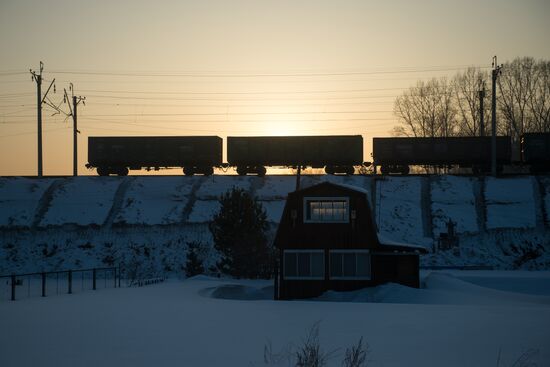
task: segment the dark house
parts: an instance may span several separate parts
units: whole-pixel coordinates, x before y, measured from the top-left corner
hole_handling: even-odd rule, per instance
[[[325,182],[317,185],[289,193],[275,239],[275,245],[279,250],[279,263],[275,286],[277,299],[286,299],[316,297],[328,290],[349,291],[389,282],[399,283],[413,287],[419,287],[419,254],[427,251],[423,248],[411,245],[390,243],[379,238],[373,218],[366,191],[355,187]]]

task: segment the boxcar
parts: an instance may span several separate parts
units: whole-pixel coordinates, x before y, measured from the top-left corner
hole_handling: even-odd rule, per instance
[[[375,166],[380,166],[382,173],[409,173],[409,165],[442,166],[452,166],[469,167],[476,171],[489,170],[491,163],[491,137],[437,137],[433,138],[425,137],[408,137],[404,138],[373,138],[373,157]],[[501,166],[510,163],[511,147],[511,139],[507,136],[498,136],[497,141],[497,165]]]
[[[550,133],[525,133],[522,137],[521,141],[522,163],[530,166],[531,173],[546,172],[550,172]]]
[[[129,169],[135,170],[144,169],[156,169],[172,167],[182,167],[187,175],[195,173],[212,174],[214,166],[220,166],[222,162],[222,138],[215,136],[164,136],[160,137],[88,137],[88,168],[97,168],[98,175],[107,175],[111,174],[126,175]]]
[[[316,168],[325,167],[326,173],[342,173],[353,174],[355,165],[361,165],[363,161],[363,140],[361,135],[354,136],[275,136],[253,137],[227,137],[227,153],[228,163],[232,166],[237,166],[237,172],[242,175],[249,173],[265,174],[265,166],[308,166]]]

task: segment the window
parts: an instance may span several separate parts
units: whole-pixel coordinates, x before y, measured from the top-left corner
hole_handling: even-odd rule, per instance
[[[284,268],[284,279],[305,279],[320,280],[324,279],[324,250],[285,250],[283,262]]]
[[[332,250],[330,253],[330,279],[345,279],[366,280],[371,278],[370,263],[370,256],[368,250]]]
[[[344,197],[312,197],[304,199],[304,223],[345,223],[349,222],[349,199]]]

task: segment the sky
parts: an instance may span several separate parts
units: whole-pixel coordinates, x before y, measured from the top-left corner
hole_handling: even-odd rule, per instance
[[[521,55],[550,60],[550,0],[425,1],[368,1],[364,0],[324,1],[197,0],[159,1],[0,0],[0,171],[0,175],[37,175],[36,83],[31,80],[29,69],[38,70],[40,61],[44,62],[43,93],[55,77],[56,92],[47,94],[51,102],[68,113],[68,104],[62,104],[64,91],[72,82],[75,95],[85,97],[85,104],[78,105],[78,169],[80,174],[95,174],[85,168],[88,136],[211,135],[226,136],[255,135],[362,135],[365,143],[365,160],[369,160],[372,136],[389,136],[397,121],[392,111],[394,98],[420,80],[453,75],[470,66],[490,68],[493,54],[503,63]],[[43,154],[45,175],[72,174],[72,120],[46,106],[43,115]]]

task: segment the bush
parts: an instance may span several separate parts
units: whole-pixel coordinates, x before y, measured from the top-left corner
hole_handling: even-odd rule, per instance
[[[269,227],[265,211],[259,202],[247,192],[241,189],[234,188],[221,196],[219,200],[221,205],[220,212],[215,215],[209,227],[213,237],[215,249],[220,253],[222,259],[216,264],[220,272],[239,278],[268,278],[272,275],[273,261],[273,252],[267,237],[267,232]]]
[[[202,244],[199,242],[189,242],[186,254],[186,259],[185,272],[187,277],[191,277],[196,275],[203,274],[205,270],[203,264],[204,259],[203,252]]]

